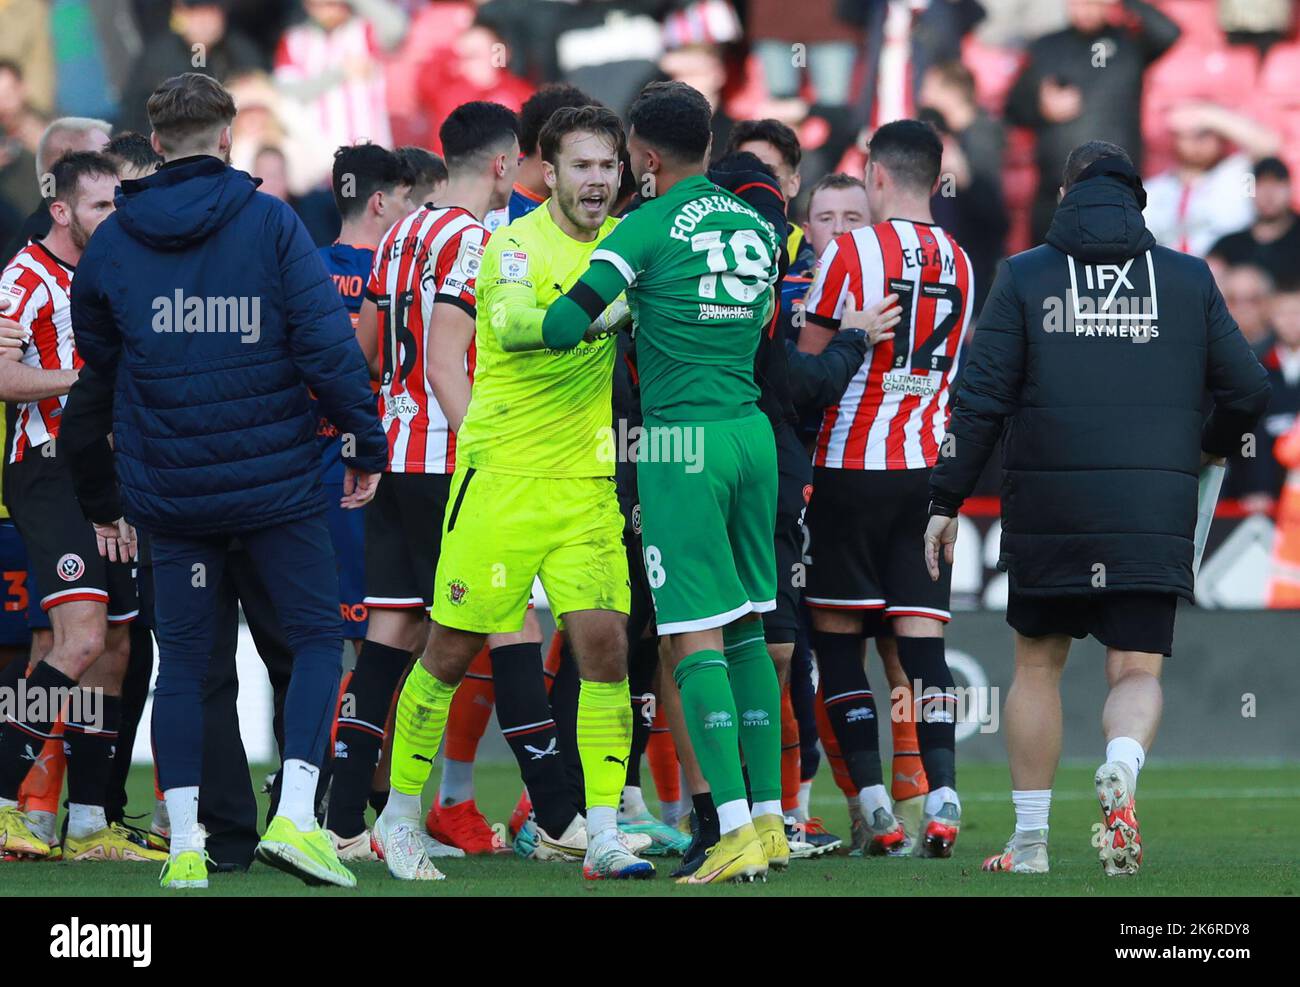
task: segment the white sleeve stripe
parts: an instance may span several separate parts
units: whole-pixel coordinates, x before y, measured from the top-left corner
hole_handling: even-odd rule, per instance
[[[602,260],[613,265],[630,287],[636,280],[636,274],[623,257],[607,249],[597,248],[591,255],[591,262]]]

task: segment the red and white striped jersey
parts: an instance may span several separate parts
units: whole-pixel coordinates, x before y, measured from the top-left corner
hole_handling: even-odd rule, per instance
[[[293,85],[307,83],[352,64],[370,64],[372,71],[368,77],[345,79],[310,98],[304,104],[324,145],[331,148],[367,141],[387,147],[393,145],[387,101],[383,50],[376,40],[371,23],[359,16],[354,17],[328,33],[311,21],[291,27],[284,33],[275,57],[275,78],[278,83]]]
[[[21,324],[27,334],[20,362],[35,368],[52,369],[80,369],[82,362],[75,349],[70,314],[70,297],[73,269],[50,253],[39,240],[34,240],[17,253],[0,275],[0,295],[10,318]],[[66,395],[34,402],[18,403],[14,431],[7,457],[10,463],[22,461],[25,451],[57,437]]]
[[[489,233],[471,213],[459,207],[424,207],[415,211],[389,229],[376,252],[366,296],[377,304],[380,383],[379,413],[389,441],[389,472],[443,474],[455,471],[455,437],[426,377],[425,340],[435,301],[459,306],[473,319],[476,315],[475,281]],[[474,349],[472,342],[466,364],[472,379]]]
[[[814,465],[850,469],[906,469],[934,467],[948,420],[950,388],[973,309],[972,270],[968,256],[950,235],[938,226],[893,219],[844,234],[827,247],[804,305],[808,322],[837,330],[846,300],[852,297],[860,310],[896,293],[904,313],[893,338],[873,347],[837,405],[826,410],[818,437]]]

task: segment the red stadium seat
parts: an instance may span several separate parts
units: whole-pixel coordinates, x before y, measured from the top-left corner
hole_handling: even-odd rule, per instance
[[[1272,47],[1265,58],[1259,74],[1258,91],[1267,100],[1277,106],[1300,106],[1300,43],[1291,42]]]
[[[975,77],[977,102],[988,112],[1000,116],[1009,91],[1019,74],[1025,59],[1024,53],[1013,49],[989,45],[981,42],[972,34],[965,38],[962,45],[962,61]]]

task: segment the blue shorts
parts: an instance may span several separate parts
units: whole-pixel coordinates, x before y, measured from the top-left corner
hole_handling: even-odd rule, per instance
[[[3,602],[0,612],[0,647],[25,647],[30,644],[31,634],[28,622],[28,614],[33,609],[42,618],[45,627],[49,627],[48,619],[39,606],[39,595],[32,590],[27,570],[28,562],[25,547],[12,520],[4,518],[0,520],[0,592]]]

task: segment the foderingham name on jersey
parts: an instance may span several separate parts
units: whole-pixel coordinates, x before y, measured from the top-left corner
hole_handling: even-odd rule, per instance
[[[891,294],[897,294],[904,314],[891,339],[874,346],[837,405],[826,410],[819,433],[814,462],[820,466],[851,469],[909,469],[934,467],[948,420],[950,391],[973,310],[972,269],[966,253],[946,231],[935,225],[891,219],[844,235],[828,246],[805,304],[808,321],[830,328],[838,328],[845,303],[851,296],[862,310]]]

